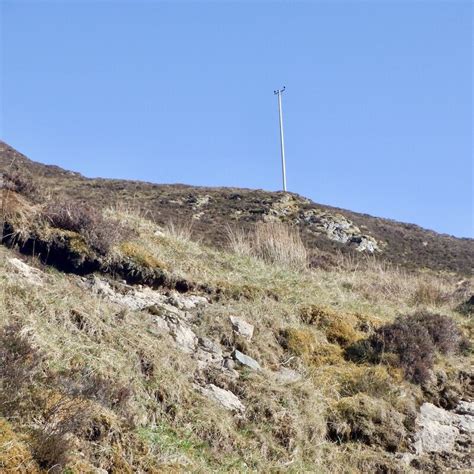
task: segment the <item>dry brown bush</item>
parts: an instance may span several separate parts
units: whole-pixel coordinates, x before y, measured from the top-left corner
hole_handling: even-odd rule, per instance
[[[426,277],[420,277],[415,286],[411,298],[413,305],[435,306],[439,306],[448,301],[449,297],[445,288],[445,284],[442,284],[441,281],[434,278],[430,279]]]
[[[83,236],[87,243],[98,252],[103,255],[107,254],[114,246],[130,237],[133,233],[133,231],[118,221],[104,218],[101,212],[87,205],[73,200],[59,202],[52,202],[47,205],[43,211],[43,218],[52,226],[64,230],[76,232]]]

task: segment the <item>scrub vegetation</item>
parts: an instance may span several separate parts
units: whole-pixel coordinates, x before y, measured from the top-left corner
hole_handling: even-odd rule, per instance
[[[362,256],[344,252],[334,253],[324,265],[311,265],[307,243],[293,223],[271,221],[228,226],[218,246],[212,245],[194,225],[172,220],[162,224],[151,215],[123,205],[95,206],[75,196],[60,198],[38,193],[22,183],[28,179],[5,177],[1,194],[2,244],[0,251],[0,466],[2,472],[129,472],[410,472],[420,466],[419,458],[402,463],[402,456],[413,451],[412,442],[420,405],[427,401],[446,409],[472,397],[472,318],[465,308],[474,284],[470,278],[455,272],[400,267],[376,255]],[[228,409],[208,395],[210,387],[216,393],[232,394],[244,408]],[[221,366],[196,357],[204,345],[223,355]],[[239,333],[229,316],[241,318],[253,327],[252,334]],[[237,362],[236,350],[259,362],[259,371]],[[437,460],[439,470],[448,469],[451,459]],[[191,306],[192,298],[206,298],[203,306]],[[191,333],[190,345],[179,345]],[[459,463],[469,462],[459,454]]]

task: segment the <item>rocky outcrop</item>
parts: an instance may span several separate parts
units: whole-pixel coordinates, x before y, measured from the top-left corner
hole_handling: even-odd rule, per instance
[[[431,456],[439,464],[443,459],[452,460],[446,465],[452,465],[456,458],[460,468],[467,469],[474,468],[474,461],[470,455],[474,439],[474,402],[461,401],[454,411],[448,411],[429,403],[424,403],[420,409],[420,413],[416,422],[417,429],[413,446],[417,456]]]
[[[123,282],[110,281],[94,275],[87,278],[79,278],[80,285],[109,300],[131,311],[147,311],[150,315],[150,323],[149,332],[159,337],[167,335],[173,339],[178,349],[196,361],[198,370],[195,378],[202,381],[195,384],[195,388],[206,397],[216,402],[226,409],[236,413],[243,413],[245,407],[234,394],[213,384],[206,384],[205,377],[198,376],[210,368],[217,369],[230,378],[235,378],[240,375],[235,369],[238,365],[254,370],[261,370],[260,364],[252,358],[236,350],[231,353],[228,349],[226,354],[219,343],[207,337],[198,337],[193,326],[193,319],[198,311],[209,304],[207,298],[199,295],[184,295],[177,292],[162,293],[147,287],[129,285]],[[243,319],[235,316],[229,317],[234,333],[250,342],[255,327]]]
[[[311,209],[301,213],[297,222],[304,222],[311,231],[318,233],[325,233],[327,237],[331,240],[352,246],[359,252],[364,252],[373,253],[380,250],[378,242],[371,236],[363,233],[353,222],[340,214],[330,213],[320,209]]]
[[[329,239],[347,245],[354,247],[357,251],[362,252],[373,253],[381,250],[380,246],[376,239],[365,233],[351,221],[339,213],[331,212],[316,208],[303,210],[310,201],[299,196],[288,194],[284,194],[277,200],[268,205],[263,212],[263,220],[267,222],[284,221],[292,222],[297,225],[301,225],[305,226],[312,232],[325,235]]]

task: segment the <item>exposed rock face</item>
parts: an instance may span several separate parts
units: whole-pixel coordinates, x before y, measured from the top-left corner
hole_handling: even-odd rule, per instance
[[[233,328],[236,333],[241,336],[249,340],[252,338],[254,330],[254,326],[250,324],[243,319],[235,316],[230,316],[230,320]]]
[[[455,412],[451,412],[437,407],[430,403],[424,403],[420,409],[420,413],[417,423],[419,429],[417,433],[414,446],[417,454],[430,453],[452,453],[459,450],[461,446],[472,446],[474,439],[474,402],[461,402]]]
[[[315,232],[321,233],[325,233],[328,238],[341,243],[355,246],[356,250],[361,252],[366,251],[370,253],[380,250],[378,243],[373,237],[362,233],[362,231],[348,219],[339,214],[335,214],[319,209],[311,209],[301,213],[299,220],[304,222],[309,225],[310,229]]]
[[[187,310],[185,311],[191,310],[195,308],[204,306],[209,303],[205,297],[196,295],[184,295],[177,293],[175,293],[168,297],[167,302],[173,306],[181,310]]]
[[[374,253],[381,250],[377,240],[371,236],[362,232],[354,223],[342,215],[316,208],[302,211],[302,207],[309,203],[309,201],[301,197],[289,194],[285,194],[276,201],[272,202],[263,213],[263,220],[268,222],[291,221],[297,225],[306,224],[312,232],[325,235],[328,239],[354,247],[357,251],[362,252]]]
[[[267,211],[264,215],[264,221],[270,222],[275,221],[279,221],[286,217],[290,217],[296,214],[302,204],[307,204],[309,200],[289,194],[284,194],[277,200],[272,203],[269,207]]]
[[[113,302],[129,309],[133,311],[138,310],[142,310],[157,305],[163,305],[166,301],[166,296],[147,287],[143,288],[139,288],[119,283],[106,281],[93,275],[81,280],[83,286],[90,289],[95,293],[104,297]]]
[[[172,315],[167,315],[163,318],[167,325],[170,333],[175,340],[179,348],[184,352],[193,353],[197,345],[198,339],[196,335],[190,327],[180,318],[176,317]]]

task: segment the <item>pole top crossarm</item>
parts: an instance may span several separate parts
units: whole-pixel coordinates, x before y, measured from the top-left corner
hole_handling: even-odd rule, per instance
[[[274,93],[275,95],[280,94],[285,91],[286,87],[287,86],[283,86],[283,88],[279,90],[274,90]]]

